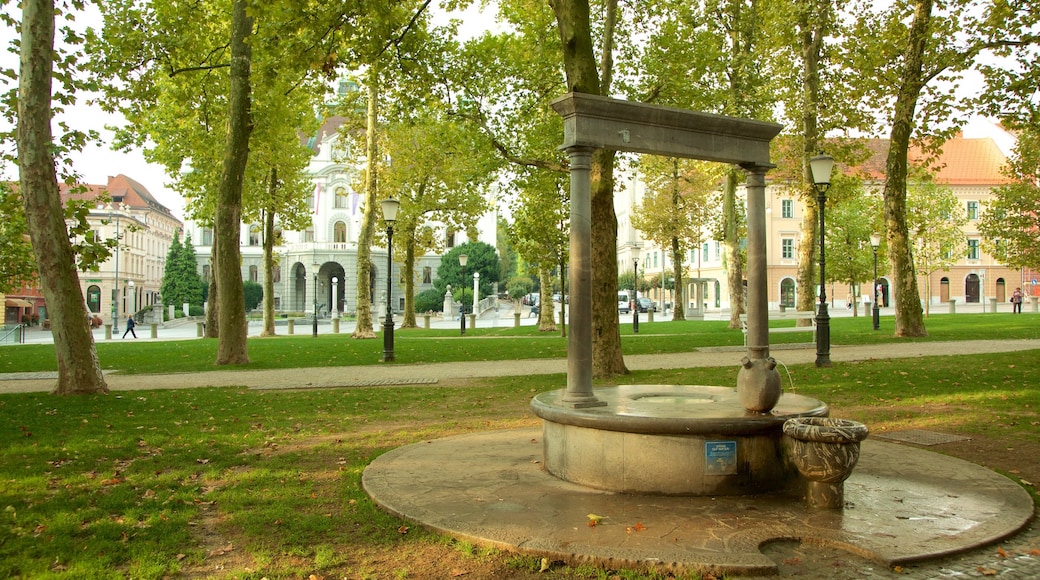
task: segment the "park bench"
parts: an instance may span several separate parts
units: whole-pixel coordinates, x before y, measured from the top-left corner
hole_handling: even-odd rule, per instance
[[[770,311],[767,319],[771,322],[777,320],[795,320],[796,326],[769,326],[768,332],[773,333],[812,332],[815,339],[816,323],[816,313],[812,311]],[[739,315],[744,342],[744,346],[747,346],[747,314]],[[806,326],[798,326],[797,320],[810,320],[812,325]]]

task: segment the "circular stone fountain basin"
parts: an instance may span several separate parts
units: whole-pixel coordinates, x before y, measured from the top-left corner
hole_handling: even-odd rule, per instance
[[[785,459],[782,446],[782,424],[791,417],[825,417],[830,410],[821,400],[785,393],[770,413],[752,413],[743,408],[734,388],[679,385],[629,385],[594,389],[594,396],[606,405],[573,409],[562,400],[565,390],[540,393],[531,401],[533,412],[543,420],[544,460],[547,471],[560,479],[593,488],[625,493],[651,493],[673,495],[742,495],[783,491],[797,480],[798,471]]]

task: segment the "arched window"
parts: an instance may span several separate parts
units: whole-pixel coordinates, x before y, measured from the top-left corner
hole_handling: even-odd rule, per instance
[[[250,265],[249,268],[249,277],[250,281],[255,283],[258,282],[258,267],[255,265]]]
[[[281,282],[281,269],[279,264],[275,264],[272,269],[272,273],[273,283],[277,283]]]
[[[337,221],[334,226],[334,243],[347,243],[347,229],[346,224],[342,221]]]
[[[939,295],[940,302],[945,303],[949,302],[950,298],[950,282],[949,278],[944,276],[940,281],[940,297]]]

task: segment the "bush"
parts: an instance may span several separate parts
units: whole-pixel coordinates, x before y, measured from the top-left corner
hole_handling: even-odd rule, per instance
[[[189,305],[189,316],[195,317],[198,316],[204,316],[205,312],[204,308],[200,305]]]
[[[429,289],[417,295],[415,299],[415,312],[420,314],[429,311],[439,312],[443,310],[443,294],[435,289]]]
[[[243,287],[245,302],[245,307],[247,311],[254,310],[259,305],[263,298],[263,287],[258,283],[250,281],[243,281]]]

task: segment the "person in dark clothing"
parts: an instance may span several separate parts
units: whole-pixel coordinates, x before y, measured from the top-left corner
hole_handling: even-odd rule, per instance
[[[132,334],[135,339],[137,338],[136,334],[134,330],[136,324],[132,316],[129,316],[126,325],[126,330],[121,338],[125,338],[127,333]]]

